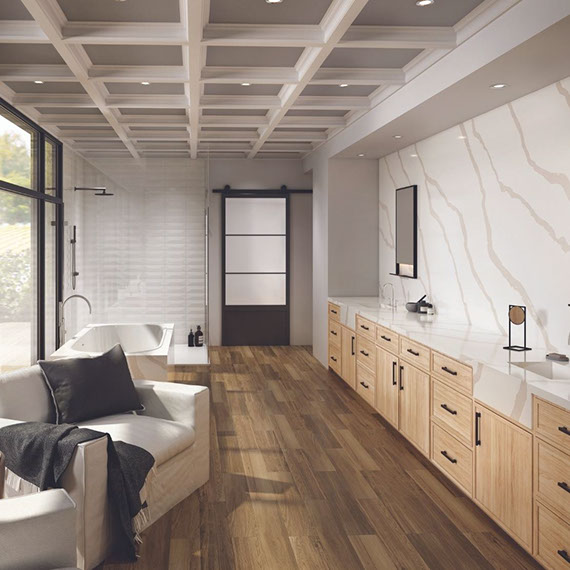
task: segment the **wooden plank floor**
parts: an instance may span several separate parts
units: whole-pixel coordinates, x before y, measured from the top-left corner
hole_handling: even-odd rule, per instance
[[[528,569],[541,567],[428,462],[335,375],[322,367],[304,347],[211,348],[211,370],[174,369],[175,381],[208,385],[211,389],[211,477],[208,483],[146,531],[140,559],[137,565],[104,565],[105,570],[274,569],[282,570],[427,568],[448,569]]]

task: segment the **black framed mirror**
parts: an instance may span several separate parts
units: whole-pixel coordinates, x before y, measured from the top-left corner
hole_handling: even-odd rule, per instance
[[[417,185],[411,185],[406,187],[396,189],[396,220],[395,225],[396,229],[395,248],[395,271],[394,275],[410,278],[417,278]]]

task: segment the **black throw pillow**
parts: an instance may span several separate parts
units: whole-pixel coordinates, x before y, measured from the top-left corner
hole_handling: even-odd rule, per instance
[[[56,424],[75,423],[119,413],[143,410],[142,406],[134,385],[122,347],[118,344],[109,351],[99,356],[91,358],[86,357],[44,361],[38,361],[53,398],[56,410]]]

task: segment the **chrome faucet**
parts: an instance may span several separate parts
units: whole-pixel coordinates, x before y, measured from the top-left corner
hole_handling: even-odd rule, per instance
[[[391,301],[390,306],[392,309],[396,309],[395,296],[395,292],[394,285],[390,282],[388,282],[383,285],[381,289],[382,293],[382,297],[384,297],[384,291],[386,287],[386,286],[390,286],[392,294],[391,295]]]
[[[65,343],[65,333],[66,335],[65,323],[64,308],[66,304],[70,299],[74,298],[78,298],[82,299],[87,303],[89,310],[89,314],[92,314],[92,307],[90,302],[84,295],[74,294],[69,296],[63,301],[59,303],[59,325],[58,323],[59,332],[60,346]]]

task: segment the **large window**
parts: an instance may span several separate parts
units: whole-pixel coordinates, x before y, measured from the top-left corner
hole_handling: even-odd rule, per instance
[[[60,262],[62,210],[61,171],[61,144],[0,99],[0,373],[29,365],[53,352],[58,344],[57,319],[61,289]]]

